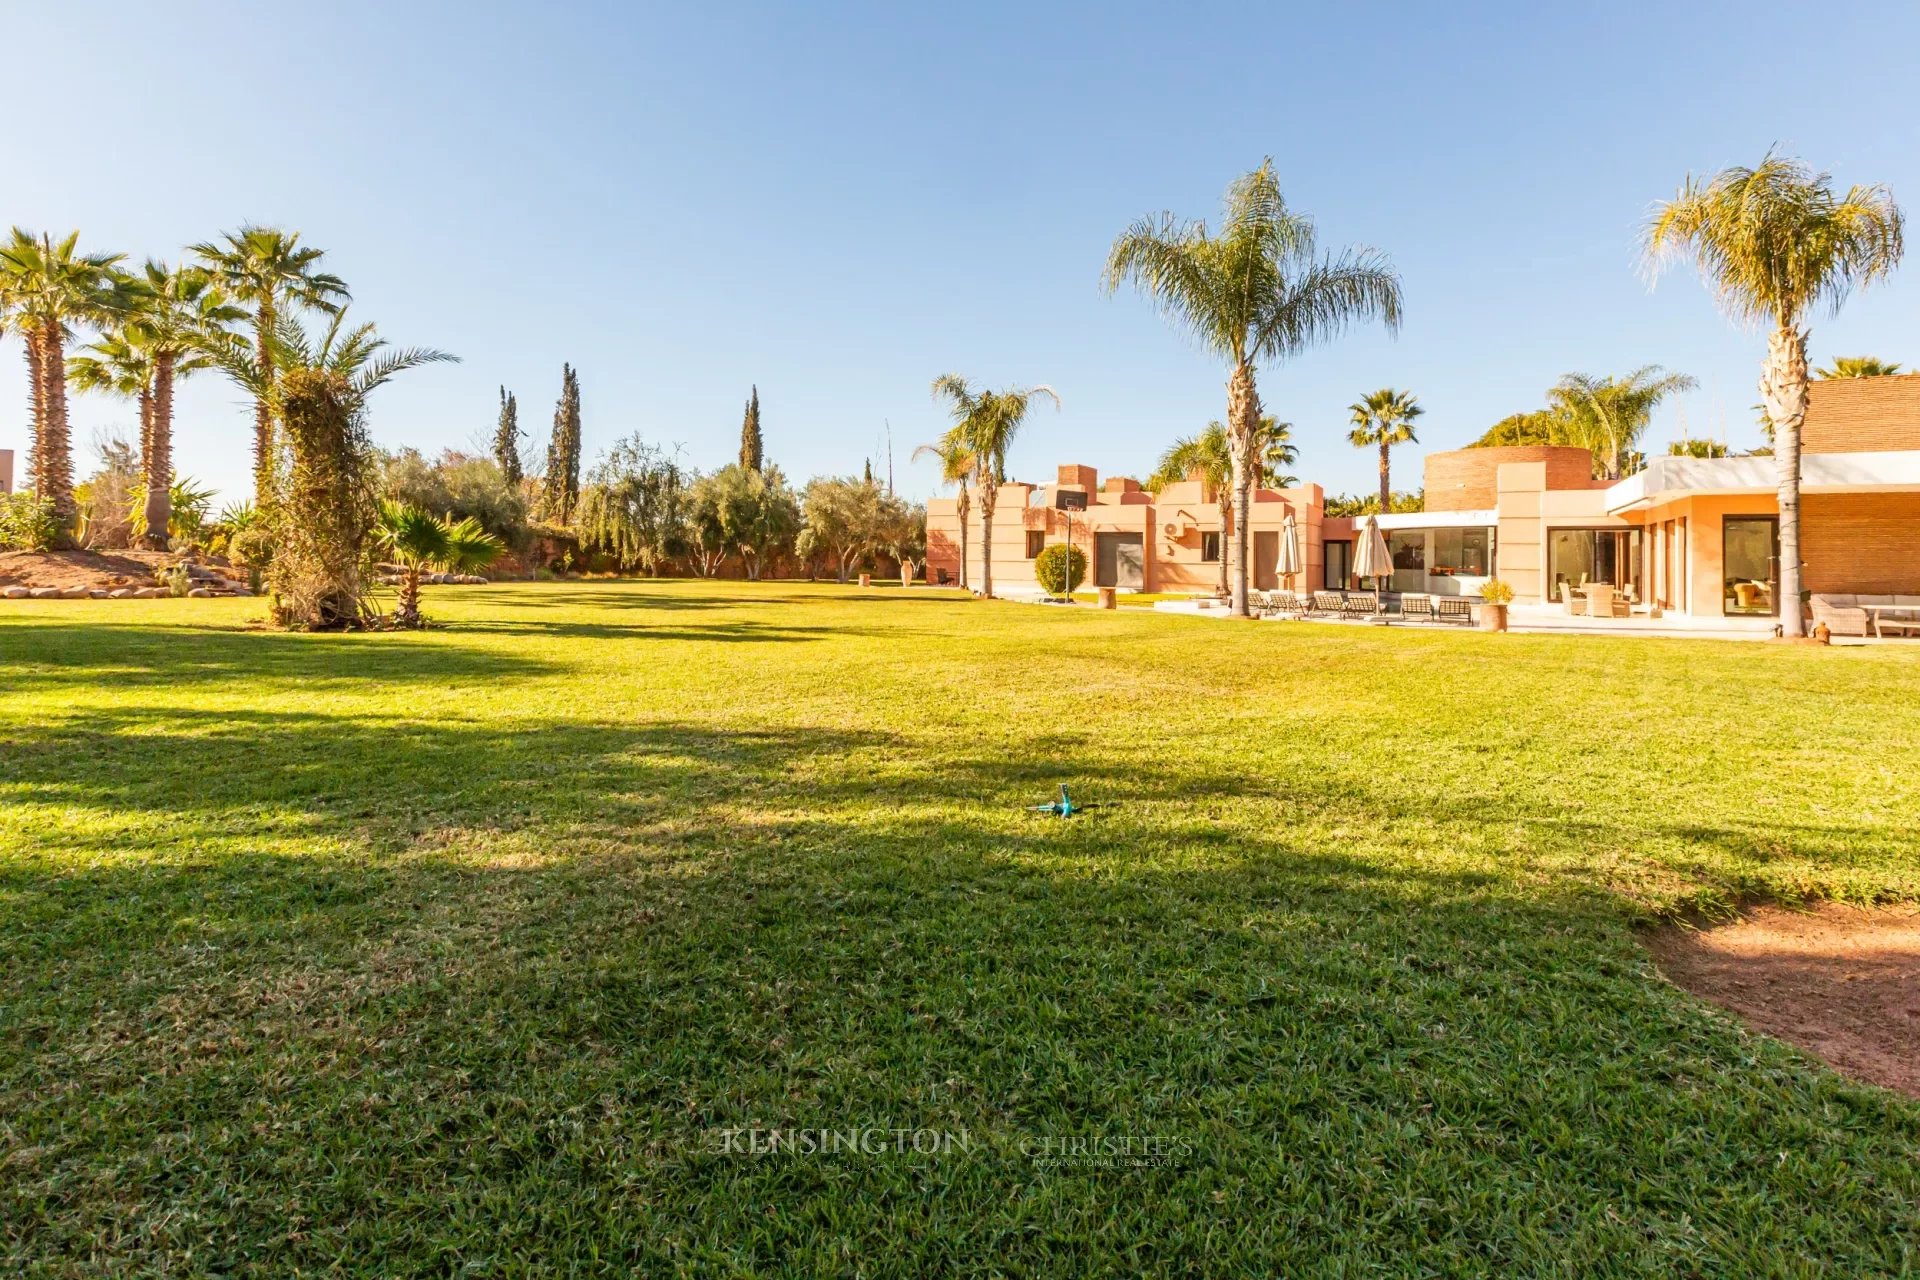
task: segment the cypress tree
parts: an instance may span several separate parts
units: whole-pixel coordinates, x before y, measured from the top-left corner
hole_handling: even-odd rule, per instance
[[[555,410],[553,432],[550,440],[543,492],[543,503],[546,514],[564,525],[571,521],[578,502],[581,446],[581,419],[577,373],[568,365],[563,365],[563,388]]]
[[[864,459],[863,481],[867,486],[871,487],[874,482],[871,458]]]
[[[739,460],[741,467],[755,471],[763,470],[763,449],[760,419],[760,407],[755,384],[752,390],[751,397],[747,403],[743,422]]]
[[[501,404],[498,424],[493,446],[494,457],[507,482],[516,488],[522,480],[523,472],[518,451],[518,440],[522,433],[517,426],[517,399],[502,386],[500,390]]]

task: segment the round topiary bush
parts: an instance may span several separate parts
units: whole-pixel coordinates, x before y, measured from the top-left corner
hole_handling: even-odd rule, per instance
[[[1035,572],[1038,582],[1049,594],[1058,595],[1068,594],[1082,584],[1086,578],[1087,560],[1085,553],[1077,547],[1071,547],[1066,544],[1056,544],[1045,547],[1035,559]]]

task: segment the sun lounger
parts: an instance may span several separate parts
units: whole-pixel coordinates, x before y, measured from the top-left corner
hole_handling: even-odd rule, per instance
[[[1400,603],[1400,614],[1405,621],[1432,621],[1435,616],[1433,597],[1422,594],[1408,594],[1402,596]]]
[[[1310,612],[1316,615],[1337,616],[1343,612],[1343,600],[1340,592],[1323,590],[1312,593]]]
[[[1378,595],[1373,592],[1354,592],[1347,595],[1341,610],[1342,617],[1372,618],[1381,614]]]
[[[1435,617],[1437,621],[1452,624],[1473,624],[1472,603],[1468,598],[1442,596],[1435,600]]]

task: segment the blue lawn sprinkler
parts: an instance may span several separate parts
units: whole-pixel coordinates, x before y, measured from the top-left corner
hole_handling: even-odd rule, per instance
[[[1060,795],[1057,801],[1029,807],[1031,811],[1044,813],[1063,818],[1069,817],[1095,806],[1075,803],[1070,796],[1067,785],[1063,783],[1060,786]]]

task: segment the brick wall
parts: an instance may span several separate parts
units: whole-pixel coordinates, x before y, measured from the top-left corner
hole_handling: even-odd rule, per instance
[[[1875,378],[1817,379],[1810,384],[1808,411],[1802,427],[1802,448],[1804,453],[1833,453],[1871,451],[1920,450],[1920,375],[1896,375]]]
[[[1802,533],[1805,589],[1823,593],[1920,594],[1920,493],[1888,493],[1880,494],[1803,494]]]
[[[1424,461],[1425,506],[1428,511],[1486,510],[1497,506],[1497,469],[1505,463],[1545,463],[1547,489],[1587,489],[1605,487],[1605,482],[1593,480],[1591,454],[1584,448],[1561,446],[1511,446],[1476,448],[1429,454]]]

